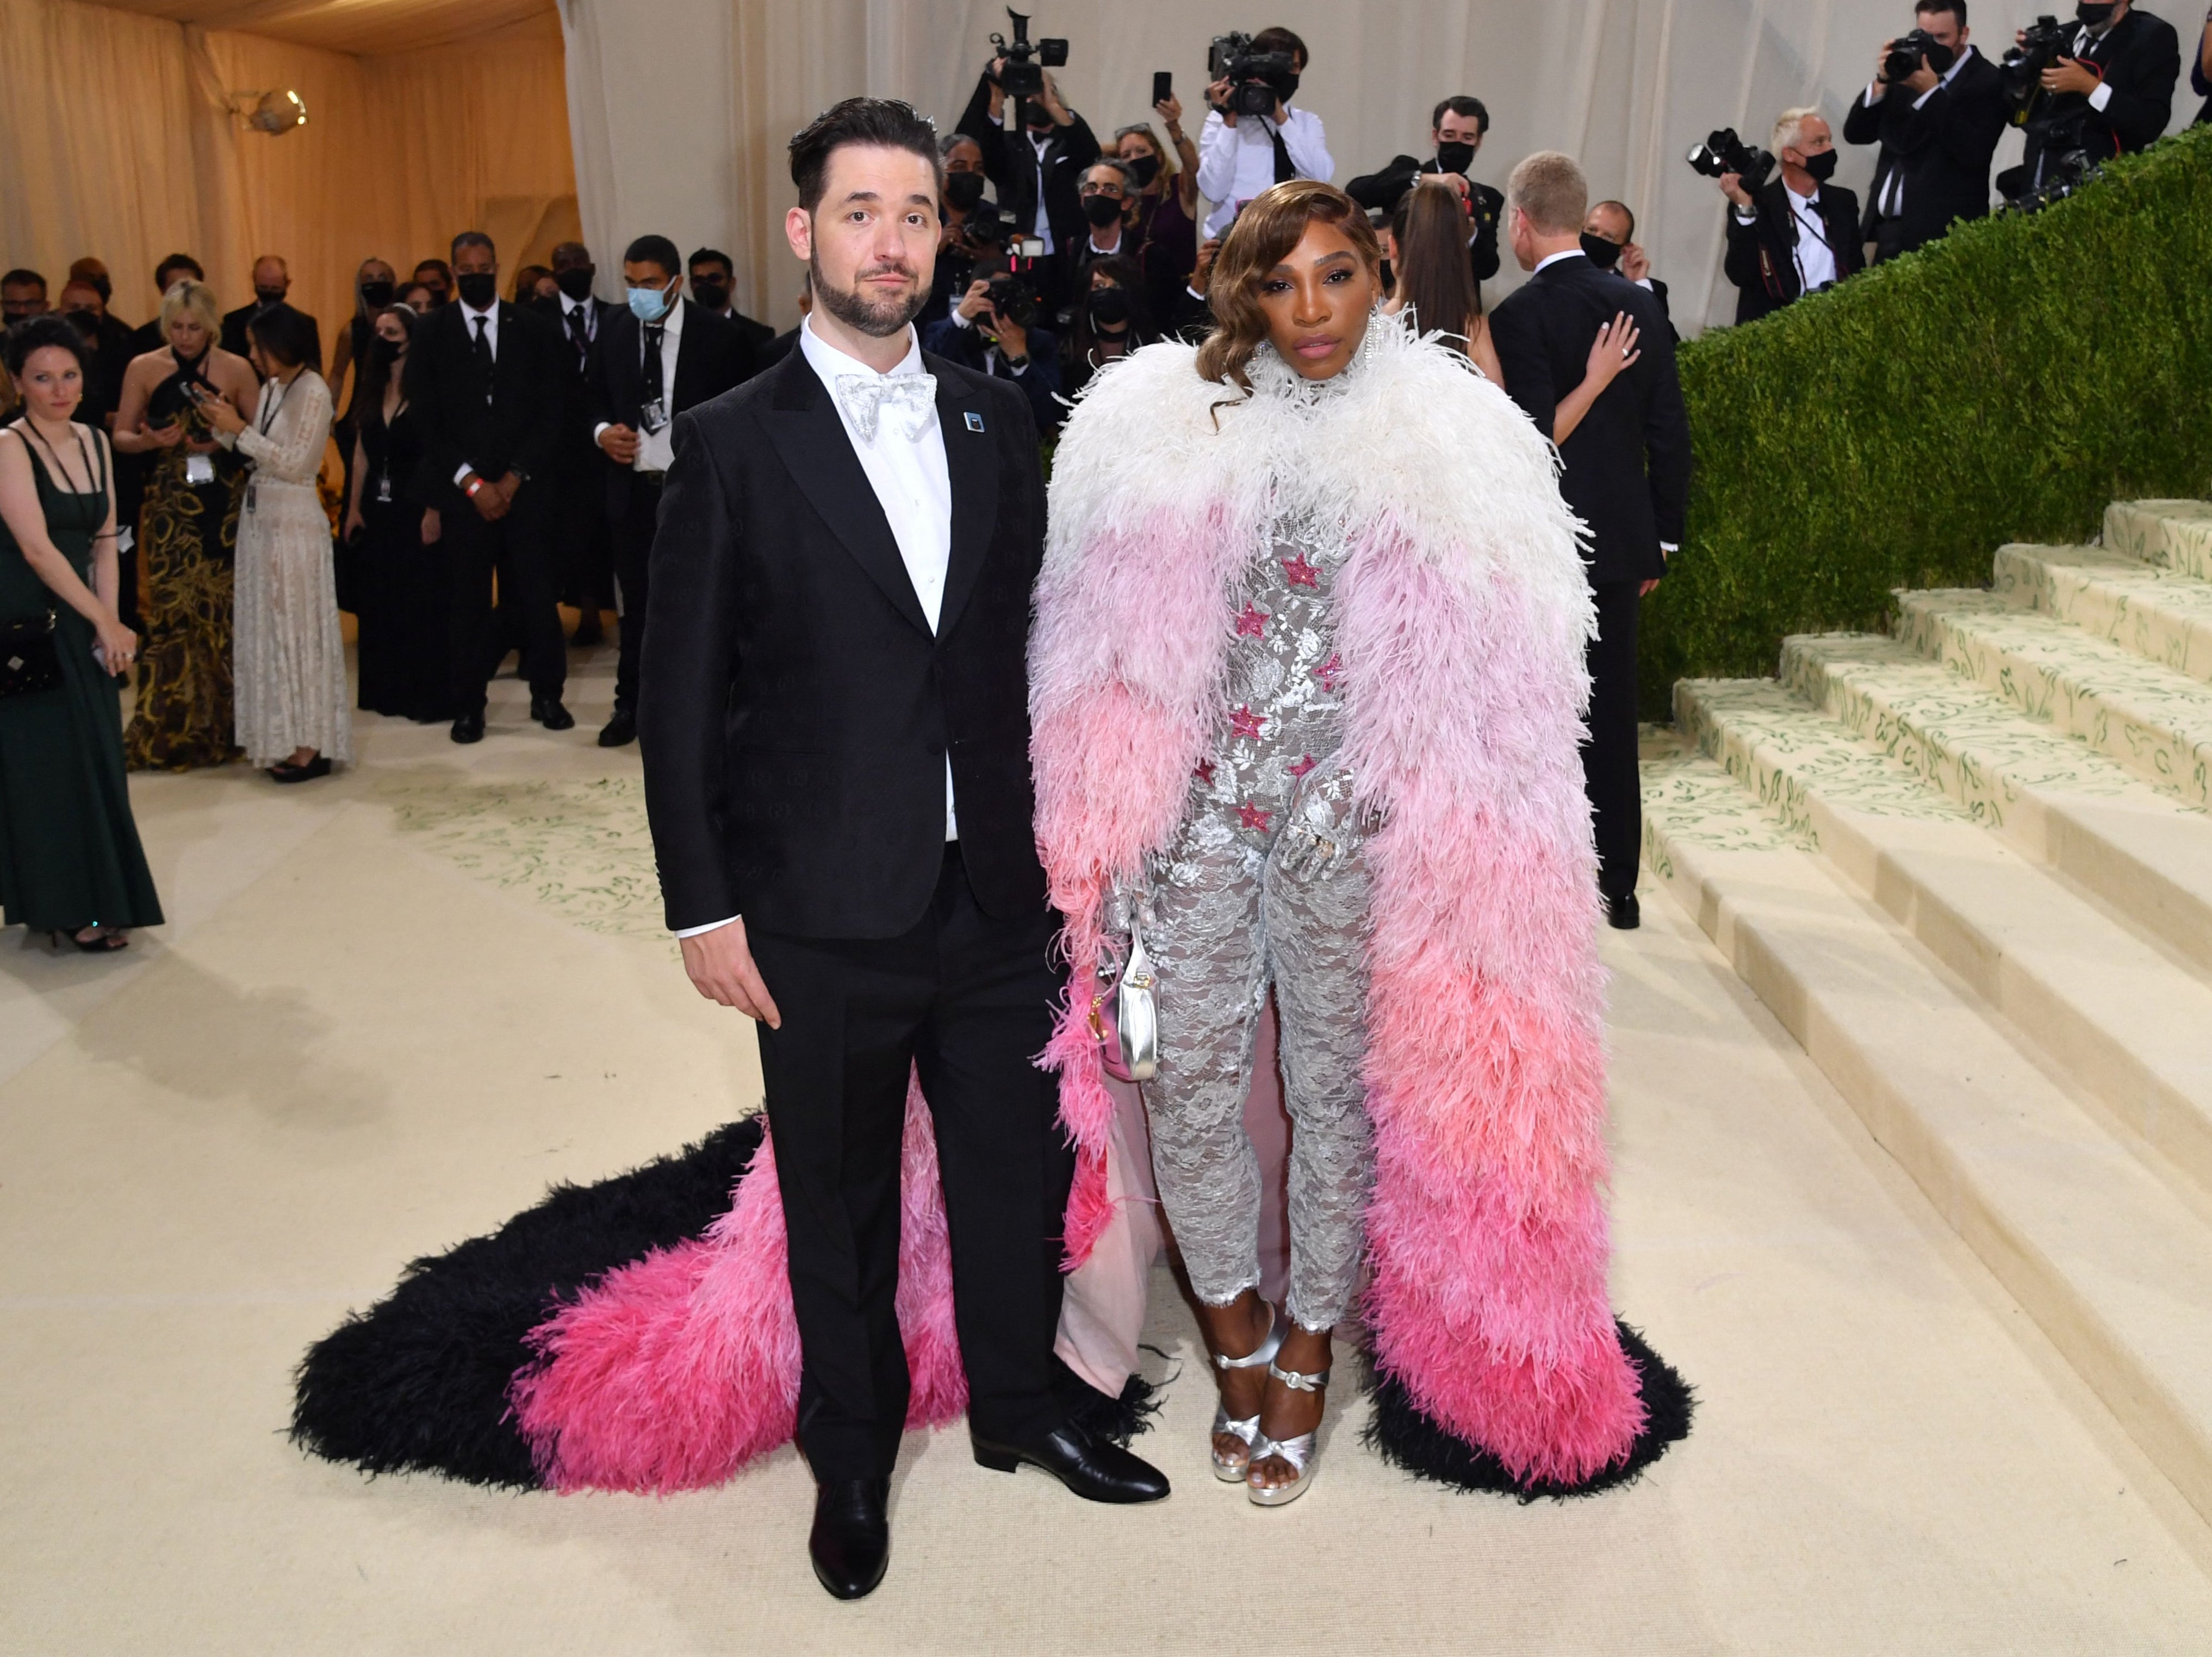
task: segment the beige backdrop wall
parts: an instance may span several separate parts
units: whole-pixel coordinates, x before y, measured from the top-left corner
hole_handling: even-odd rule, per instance
[[[237,33],[212,32],[68,0],[0,0],[0,254],[58,282],[73,258],[94,252],[112,268],[116,311],[135,324],[154,313],[153,264],[171,250],[194,253],[227,307],[246,300],[251,259],[265,252],[286,256],[295,271],[295,300],[323,319],[326,346],[353,308],[352,271],[372,253],[409,268],[466,227],[489,227],[511,266],[576,225],[561,35],[550,18],[459,45],[388,57],[359,58]],[[310,124],[276,138],[244,129],[228,112],[231,93],[295,88],[307,103]]]
[[[1474,172],[1500,185],[1516,159],[1536,148],[1561,148],[1583,158],[1597,191],[1630,202],[1684,324],[1731,316],[1734,294],[1719,275],[1723,218],[1714,187],[1683,164],[1685,149],[1714,126],[1733,124],[1759,140],[1784,106],[1818,103],[1838,122],[1871,74],[1878,42],[1911,26],[1911,0],[1485,0],[1423,4],[1387,0],[1035,0],[1033,33],[1066,36],[1073,48],[1060,83],[1070,100],[1101,132],[1146,117],[1152,72],[1169,69],[1187,106],[1196,105],[1208,39],[1218,31],[1286,23],[1313,48],[1298,101],[1323,116],[1340,184],[1425,142],[1428,110],[1444,94],[1470,91],[1486,100],[1495,124]],[[979,0],[562,0],[582,219],[595,243],[611,247],[647,229],[727,247],[738,257],[742,303],[784,326],[795,319],[796,268],[782,244],[781,221],[792,198],[781,149],[789,134],[836,98],[860,92],[905,97],[949,127],[964,103],[1005,7]],[[1973,0],[1974,39],[1992,57],[2038,9],[2070,10],[2057,0]],[[1838,179],[1863,192],[1873,168],[1871,151],[1849,153]],[[2194,39],[2197,0],[2162,9]],[[2017,157],[2016,134],[2000,149],[2000,165]],[[2181,100],[2174,124],[2185,124],[2196,100]]]

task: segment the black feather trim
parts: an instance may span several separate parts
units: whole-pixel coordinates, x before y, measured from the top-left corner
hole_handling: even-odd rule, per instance
[[[310,1349],[297,1370],[291,1438],[308,1453],[374,1473],[422,1470],[483,1485],[537,1488],[541,1481],[508,1412],[507,1389],[514,1375],[533,1357],[524,1338],[556,1302],[650,1252],[698,1235],[728,1209],[733,1187],[762,1141],[762,1118],[727,1124],[684,1151],[590,1186],[562,1185],[495,1231],[410,1264],[394,1292],[366,1313],[356,1314]]]
[[[1418,1477],[1467,1490],[1513,1496],[1523,1502],[1590,1496],[1633,1482],[1672,1445],[1689,1435],[1695,1404],[1693,1389],[1630,1326],[1616,1320],[1622,1348],[1638,1370],[1648,1422],[1625,1460],[1574,1485],[1544,1480],[1523,1484],[1492,1454],[1450,1434],[1415,1405],[1401,1381],[1377,1366],[1373,1379],[1374,1412],[1363,1439],[1385,1459]]]
[[[1118,1399],[1100,1392],[1055,1357],[1054,1360],[1055,1390],[1071,1423],[1125,1448],[1137,1435],[1149,1429],[1162,1405],[1158,1387],[1135,1373],[1129,1376]]]

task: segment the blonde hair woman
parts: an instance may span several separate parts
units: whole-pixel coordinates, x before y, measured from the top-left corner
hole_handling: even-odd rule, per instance
[[[1130,227],[1132,244],[1145,276],[1145,286],[1156,310],[1164,314],[1163,300],[1194,270],[1197,256],[1197,149],[1181,126],[1182,106],[1171,96],[1154,105],[1175,148],[1164,146],[1152,125],[1141,123],[1122,127],[1115,136],[1113,154],[1134,172],[1139,187],[1138,209]]]

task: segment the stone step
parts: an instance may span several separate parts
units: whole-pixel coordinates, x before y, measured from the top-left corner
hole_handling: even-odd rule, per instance
[[[2064,873],[2203,968],[2212,968],[2212,816],[2136,780],[2124,767],[1892,639],[1868,634],[1795,636],[1784,641],[1781,681],[1856,736],[1875,744],[2027,856]]]
[[[2149,500],[2110,504],[2105,516],[2102,539],[2106,549],[2205,580],[2212,580],[2212,502],[2196,500]]]
[[[1897,634],[1904,643],[1996,694],[2026,713],[2050,722],[2192,806],[2212,805],[2212,688],[2045,615],[2016,609],[1996,593],[1966,589],[1899,592]]]
[[[1678,722],[1686,737],[1816,846],[1835,867],[2112,1110],[2141,1143],[2155,1150],[2212,1200],[2212,985],[1978,827],[1968,814],[1875,745],[1852,736],[1780,685],[1763,681],[1684,681],[1677,688]]]
[[[1678,751],[1646,760],[1648,836],[1657,854],[1651,866],[1897,1160],[2200,1514],[2212,1520],[2212,1227],[2006,1037],[1911,938],[1840,886],[1819,857],[1786,844],[1756,845],[1723,822],[1716,835],[1694,808],[1714,793],[1711,761]]]
[[[2124,648],[2132,653],[2200,681],[2212,681],[2212,582],[2098,548],[2009,545],[2000,549],[1994,561],[1994,592],[2017,608],[2037,610]]]

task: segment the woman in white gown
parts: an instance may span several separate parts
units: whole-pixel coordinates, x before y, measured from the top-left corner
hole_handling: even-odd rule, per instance
[[[332,395],[308,360],[315,351],[312,325],[303,314],[281,304],[259,313],[248,323],[252,361],[266,382],[251,422],[223,406],[209,410],[219,439],[253,464],[237,542],[234,666],[236,688],[236,738],[252,764],[266,768],[276,781],[296,784],[352,761],[350,707],[334,581],[332,532],[316,485],[332,422]]]

